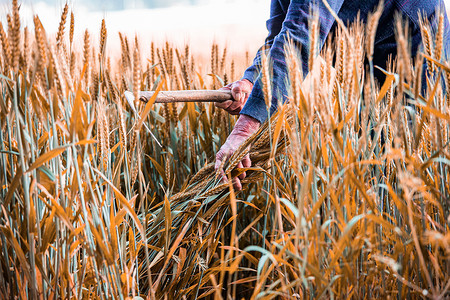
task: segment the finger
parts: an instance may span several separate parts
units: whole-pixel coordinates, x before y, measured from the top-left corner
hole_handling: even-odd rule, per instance
[[[222,167],[222,164],[223,158],[221,154],[220,156],[221,152],[219,152],[216,158],[215,165],[215,170],[219,172],[219,177],[221,178],[221,182],[225,183],[228,182],[227,177],[226,179],[225,173]]]
[[[243,108],[243,104],[237,101],[233,101],[233,103],[228,107],[223,110],[226,110],[229,114],[234,115],[238,115],[242,109]]]
[[[231,90],[231,84],[224,86],[219,89],[220,90]]]
[[[251,163],[250,156],[248,154],[243,158],[242,163],[244,168],[249,168],[251,167]]]
[[[245,88],[245,87],[241,81],[237,81],[230,87],[233,95],[237,101],[237,99],[239,99],[244,96],[245,93],[248,92]]]
[[[242,180],[246,177],[246,173],[244,172],[237,177],[241,180]],[[242,162],[239,162],[236,168],[241,169],[243,168],[243,166]]]
[[[233,187],[235,191],[241,191],[242,189],[242,185],[240,181],[237,177],[234,177],[232,183],[233,181]]]
[[[219,150],[219,151],[216,155],[215,166],[215,170],[219,170],[217,169],[221,168],[221,165],[224,158],[224,154],[223,152]]]
[[[236,101],[230,105],[227,109],[228,112],[240,111],[242,108],[244,104],[245,103],[238,101]]]
[[[234,85],[231,90],[232,94],[233,97],[236,102],[243,102],[245,98],[245,94],[244,93],[239,85]]]
[[[216,107],[218,107],[226,110],[236,101],[230,100],[226,100],[228,101],[220,102],[216,102],[214,103]]]
[[[235,101],[236,102],[243,102],[245,98],[245,97],[244,93],[240,92],[241,91],[237,92],[236,92],[232,90],[232,94],[233,98]]]
[[[221,182],[222,183],[228,183],[228,178],[227,178],[223,169],[220,169],[219,174],[220,172]]]
[[[228,110],[226,110],[229,114],[234,115],[238,115],[240,112],[242,108],[243,107],[239,107],[233,110],[226,109]]]

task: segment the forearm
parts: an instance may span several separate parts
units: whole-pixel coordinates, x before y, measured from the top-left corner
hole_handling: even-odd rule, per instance
[[[266,25],[268,32],[268,36],[266,37],[264,45],[260,48],[256,54],[251,66],[247,68],[242,78],[247,80],[254,84],[259,74],[261,66],[261,58],[263,53],[267,55],[274,42],[275,37],[279,34],[282,28],[283,21],[285,20],[286,15],[289,5],[290,1],[286,0],[272,0],[271,3],[270,14],[270,18],[267,20]]]
[[[266,51],[264,47],[268,47],[270,48],[273,43],[273,40],[266,44],[259,49],[255,57],[251,66],[246,69],[241,79],[243,80],[247,80],[253,84],[255,84],[256,81],[259,75],[259,74],[261,67],[261,58],[262,52]]]
[[[245,139],[249,137],[256,132],[259,128],[261,124],[258,120],[252,117],[245,115],[240,115],[230,135],[231,136],[239,136]]]

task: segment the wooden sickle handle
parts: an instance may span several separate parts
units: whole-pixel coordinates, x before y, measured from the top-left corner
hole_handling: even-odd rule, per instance
[[[178,91],[160,91],[156,98],[155,103],[166,103],[189,102],[224,102],[230,100],[234,100],[232,96],[231,91],[227,90],[182,90]],[[152,91],[139,91],[140,101],[147,102],[153,96],[154,92]]]

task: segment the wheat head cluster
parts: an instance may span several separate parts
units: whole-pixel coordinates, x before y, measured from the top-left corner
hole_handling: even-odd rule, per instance
[[[134,113],[123,96],[125,91],[162,90],[216,89],[240,77],[250,54],[232,55],[212,42],[210,60],[201,59],[186,47],[152,43],[149,51],[141,51],[138,37],[130,38],[120,33],[121,50],[118,58],[108,55],[106,20],[99,21],[99,39],[86,29],[83,40],[74,41],[75,15],[65,5],[56,35],[48,35],[37,15],[32,29],[21,25],[20,2],[12,0],[5,23],[0,23],[0,120],[0,299],[110,299],[204,299],[349,299],[442,299],[450,297],[450,150],[450,63],[443,53],[444,16],[438,13],[436,29],[424,20],[420,26],[424,44],[416,58],[411,58],[408,27],[399,19],[396,26],[398,57],[388,60],[384,83],[374,79],[373,44],[381,8],[370,14],[366,25],[357,20],[347,27],[341,21],[334,38],[318,51],[318,30],[311,30],[309,65],[314,72],[304,84],[300,58],[293,46],[285,48],[288,69],[289,101],[280,105],[278,111],[221,166],[230,179],[246,171],[242,192],[235,192],[231,184],[222,182],[213,166],[214,156],[228,136],[236,119],[210,104],[194,103],[174,104],[138,103]],[[270,58],[264,56],[261,71],[266,103],[272,96]],[[252,168],[235,168],[247,153],[252,158]],[[310,28],[318,28],[318,18],[311,18]]]

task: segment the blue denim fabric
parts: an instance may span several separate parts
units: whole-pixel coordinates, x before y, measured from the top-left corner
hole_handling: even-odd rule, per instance
[[[286,100],[287,92],[286,79],[288,75],[288,70],[284,56],[284,49],[288,36],[299,49],[303,63],[302,67],[304,76],[308,73],[308,63],[309,34],[308,23],[312,8],[318,9],[320,25],[320,38],[319,47],[322,48],[328,36],[337,26],[333,17],[321,0],[319,2],[304,0],[272,0],[270,17],[266,24],[269,33],[264,44],[257,53],[252,65],[245,72],[242,79],[247,79],[255,85],[241,113],[252,117],[263,123],[268,115],[263,95],[260,70],[261,64],[261,54],[264,50],[268,54],[273,69],[272,86],[272,98],[270,110],[271,114],[276,111],[278,102]],[[440,6],[445,13],[445,6],[442,0],[385,0],[383,13],[381,17],[376,35],[374,56],[373,60],[375,65],[385,68],[388,55],[396,55],[397,48],[395,38],[395,15],[399,13],[409,22],[411,37],[411,50],[414,58],[422,41],[419,26],[419,13],[425,15],[436,28],[435,10]],[[327,0],[331,7],[346,24],[353,21],[359,10],[361,20],[366,21],[369,13],[375,10],[379,2],[378,0],[366,0],[362,1],[348,0]],[[445,20],[445,40],[444,50],[447,56],[450,52],[450,29],[448,20],[446,15]]]

